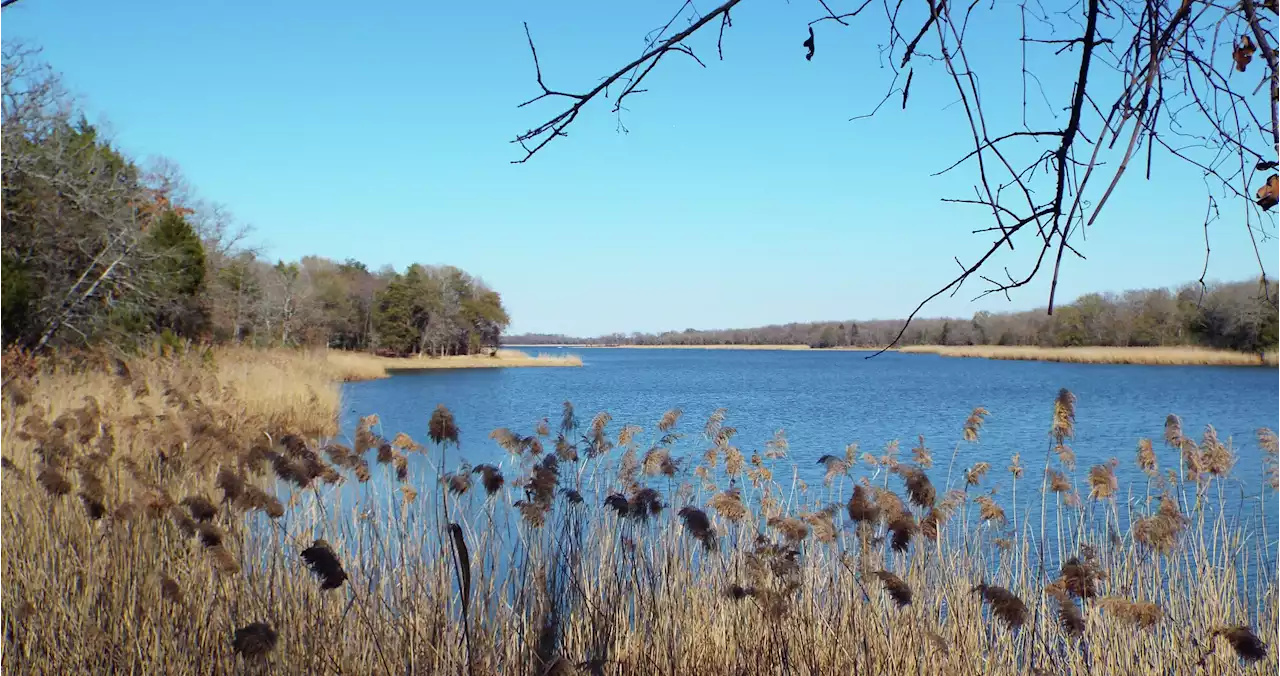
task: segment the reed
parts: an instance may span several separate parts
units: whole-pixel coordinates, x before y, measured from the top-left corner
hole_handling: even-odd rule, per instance
[[[479,368],[582,366],[582,359],[576,354],[540,353],[533,355],[517,350],[503,349],[491,354],[459,355],[439,357],[428,357],[424,356],[400,358],[379,356],[367,353],[336,350],[327,350],[325,357],[330,365],[338,374],[338,379],[349,382],[384,378],[395,372],[442,369]]]
[[[960,357],[1013,360],[1100,364],[1251,366],[1278,366],[1277,352],[1273,350],[1261,355],[1195,347],[1082,347],[1048,348],[1029,346],[996,346],[990,345],[956,346],[918,345],[901,347],[897,350],[902,353],[935,354],[948,357]]]
[[[803,487],[793,477],[785,435],[766,440],[761,453],[739,452],[725,410],[694,434],[713,446],[673,439],[688,417],[672,412],[651,428],[614,427],[603,413],[581,429],[567,404],[554,450],[525,440],[552,436],[547,422],[527,436],[515,427],[484,441],[506,450],[503,462],[469,465],[458,443],[466,425],[443,408],[424,412],[425,437],[418,441],[367,416],[350,439],[334,439],[338,400],[326,358],[222,351],[139,358],[121,363],[38,364],[5,386],[3,402],[3,604],[5,673],[170,673],[767,674],[1276,673],[1277,600],[1273,543],[1246,529],[1253,513],[1227,510],[1236,449],[1210,432],[1196,445],[1206,458],[1196,479],[1138,474],[1144,485],[1119,486],[1111,463],[1077,475],[1053,452],[1075,434],[1074,396],[1046,402],[1047,440],[1043,493],[1021,487],[1017,498],[1052,506],[1043,520],[1005,520],[987,487],[1006,465],[1017,480],[1026,461],[993,451],[948,482],[924,476],[924,440],[909,465],[896,461],[896,443],[869,462],[855,462],[856,446],[823,461],[834,472],[829,486]],[[273,386],[280,407],[255,389],[254,358],[272,370],[294,369],[288,382]],[[956,422],[957,443],[980,444],[985,408]],[[1189,446],[1178,422],[1167,455],[1140,444],[1168,466]],[[1276,494],[1265,480],[1250,503],[1259,508]],[[1274,432],[1262,430],[1263,453],[1274,456]],[[1070,507],[1063,495],[1092,496]]]

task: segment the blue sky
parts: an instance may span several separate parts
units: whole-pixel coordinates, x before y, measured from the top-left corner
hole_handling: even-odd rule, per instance
[[[907,111],[891,103],[873,120],[848,121],[875,106],[893,75],[878,63],[885,20],[870,9],[847,29],[828,22],[818,27],[818,53],[811,63],[802,58],[807,22],[822,12],[816,1],[748,0],[735,10],[722,61],[715,59],[714,34],[693,43],[708,68],[682,57],[663,62],[650,77],[648,93],[630,99],[623,134],[606,101],[589,106],[569,133],[526,165],[509,164],[521,156],[510,139],[554,113],[556,102],[517,110],[517,104],[538,93],[521,21],[531,26],[549,87],[577,92],[641,53],[643,34],[665,22],[679,2],[434,3],[132,2],[25,0],[4,12],[3,37],[38,45],[94,119],[103,120],[122,149],[140,159],[160,154],[177,161],[202,196],[230,207],[272,258],[313,254],[401,268],[412,262],[456,264],[500,290],[514,320],[511,330],[588,335],[616,331],[736,327],[791,321],[901,317],[955,273],[954,255],[966,261],[986,245],[972,230],[990,225],[979,208],[940,203],[939,198],[971,196],[972,173],[929,177],[964,153],[968,131],[943,70],[919,65]],[[1200,276],[1206,191],[1196,171],[1157,160],[1152,183],[1135,170],[1078,247],[1090,260],[1066,262],[1059,291],[1066,300],[1087,292],[1178,284]],[[970,57],[983,76],[993,122],[1017,123],[1020,85],[1016,43],[987,38],[1016,27],[1017,13],[996,11],[971,28]],[[1212,228],[1211,278],[1233,280],[1257,275],[1252,248],[1235,203]],[[1048,275],[1014,294],[973,303],[970,289],[928,307],[930,316],[1040,307],[1047,299]],[[1060,83],[1054,102],[1064,106],[1075,57],[1035,60],[1041,80]],[[1275,240],[1261,245],[1269,277],[1277,273]],[[997,264],[1026,265],[1030,242]],[[1043,103],[1031,113],[1042,120],[1053,114]]]

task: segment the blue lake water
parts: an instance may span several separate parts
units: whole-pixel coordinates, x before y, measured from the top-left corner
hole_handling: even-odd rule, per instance
[[[961,443],[956,462],[957,470],[983,459],[992,463],[995,484],[1010,454],[1021,453],[1029,474],[1043,462],[1056,393],[1064,387],[1076,394],[1076,437],[1071,443],[1081,469],[1118,457],[1121,485],[1143,478],[1134,461],[1139,438],[1154,440],[1162,468],[1177,467],[1178,454],[1162,445],[1163,423],[1170,412],[1181,417],[1185,434],[1199,439],[1206,424],[1214,425],[1221,440],[1231,439],[1240,458],[1234,472],[1248,495],[1257,495],[1262,485],[1262,456],[1254,433],[1261,427],[1277,428],[1279,402],[1276,369],[1239,367],[1092,365],[970,359],[889,353],[870,359],[858,352],[625,349],[585,349],[583,368],[528,368],[439,370],[400,374],[387,379],[345,384],[342,429],[350,436],[359,416],[378,413],[386,436],[402,431],[425,443],[428,417],[438,403],[453,410],[460,428],[462,456],[473,463],[500,460],[506,455],[487,435],[500,426],[531,435],[536,422],[547,417],[555,430],[564,400],[572,401],[584,427],[599,410],[611,413],[613,434],[625,424],[645,426],[649,440],[660,417],[671,408],[684,409],[679,429],[689,434],[676,446],[691,454],[707,447],[700,434],[707,417],[719,406],[728,409],[725,424],[738,428],[734,443],[746,452],[762,448],[778,428],[786,431],[792,457],[808,481],[820,482],[823,469],[815,460],[826,453],[841,455],[849,442],[876,455],[890,440],[900,440],[903,459],[922,433],[937,462],[930,474],[941,484],[969,411],[980,405],[990,412],[979,443]]]

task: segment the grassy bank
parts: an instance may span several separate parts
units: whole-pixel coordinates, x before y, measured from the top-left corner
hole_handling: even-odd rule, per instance
[[[1277,352],[1271,351],[1262,357],[1252,354],[1192,347],[1088,347],[1048,348],[1021,346],[931,346],[904,346],[898,350],[904,353],[926,353],[952,357],[963,357],[1005,360],[1019,360],[1101,364],[1186,365],[1242,366],[1277,366]]]
[[[1176,419],[1132,457],[1151,478],[1134,486],[1119,485],[1106,465],[1075,468],[1068,447],[1076,422],[1069,392],[1045,405],[1051,440],[1022,459],[1003,448],[935,485],[920,478],[936,458],[924,447],[900,454],[896,442],[873,454],[851,449],[826,459],[828,483],[808,486],[798,481],[782,434],[752,455],[737,448],[731,412],[691,423],[674,410],[646,430],[602,415],[579,419],[567,405],[563,421],[488,435],[508,454],[499,467],[461,464],[486,432],[469,432],[462,446],[448,411],[424,412],[416,441],[367,417],[353,439],[331,439],[338,403],[331,362],[318,356],[229,351],[113,362],[7,364],[3,404],[3,600],[5,673],[204,673],[759,674],[1275,673],[1280,666],[1274,646],[1262,654],[1251,638],[1276,636],[1278,607],[1273,566],[1259,564],[1273,543],[1244,533],[1219,507],[1238,491],[1230,474],[1235,452],[1209,431],[1196,443],[1185,437]],[[980,444],[986,410],[976,409],[957,429],[955,444]],[[1259,433],[1267,467],[1275,467],[1275,435]],[[996,488],[1014,497],[1007,513],[990,500]],[[1248,503],[1276,500],[1272,483]]]
[[[528,354],[518,350],[503,349],[497,351],[495,355],[466,355],[439,357],[420,357],[400,358],[382,357],[366,353],[332,350],[327,353],[328,361],[341,372],[340,379],[347,381],[369,380],[386,377],[393,372],[438,369],[523,367],[570,367],[582,365],[582,359],[576,355]]]

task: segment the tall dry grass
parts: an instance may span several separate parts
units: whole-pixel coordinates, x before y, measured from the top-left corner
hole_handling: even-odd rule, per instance
[[[1047,348],[1028,346],[994,346],[988,345],[952,346],[920,345],[900,347],[898,351],[905,353],[925,353],[951,357],[965,357],[1004,360],[1015,360],[1102,364],[1184,365],[1245,366],[1278,366],[1277,354],[1274,350],[1261,355],[1186,346],[1180,347],[1079,347]]]
[[[338,370],[340,379],[344,381],[372,380],[387,377],[391,372],[440,369],[475,368],[582,366],[582,361],[579,356],[572,354],[539,353],[532,356],[519,350],[503,349],[491,354],[461,355],[441,357],[416,357],[400,358],[384,357],[366,353],[335,350],[327,351],[328,362]]]
[[[1044,459],[991,457],[933,484],[922,470],[935,460],[922,441],[908,464],[892,443],[878,456],[851,448],[822,460],[828,473],[822,486],[800,482],[781,433],[754,453],[739,450],[727,411],[690,426],[673,410],[650,429],[616,423],[605,413],[581,420],[567,402],[561,420],[489,435],[508,456],[502,463],[468,466],[457,444],[458,426],[443,407],[423,416],[429,435],[417,440],[365,417],[352,440],[326,441],[338,401],[317,394],[309,413],[294,406],[264,411],[250,354],[216,353],[134,361],[122,368],[34,366],[5,385],[3,408],[3,596],[5,673],[275,673],[678,674],[1275,673],[1276,596],[1267,527],[1249,531],[1222,506],[1234,500],[1230,445],[1209,434],[1194,443],[1173,417],[1146,485],[1114,486],[1105,466],[1096,472],[1067,464],[1076,422],[1069,392],[1047,404]],[[980,443],[986,411],[978,408],[958,429],[956,445]],[[312,356],[269,356],[269,368],[319,374]],[[1013,503],[1007,515],[988,497],[995,486],[1012,486]],[[1268,468],[1275,469],[1275,435],[1260,434]],[[1275,500],[1274,481],[1255,500]],[[297,401],[314,382],[284,398]]]

